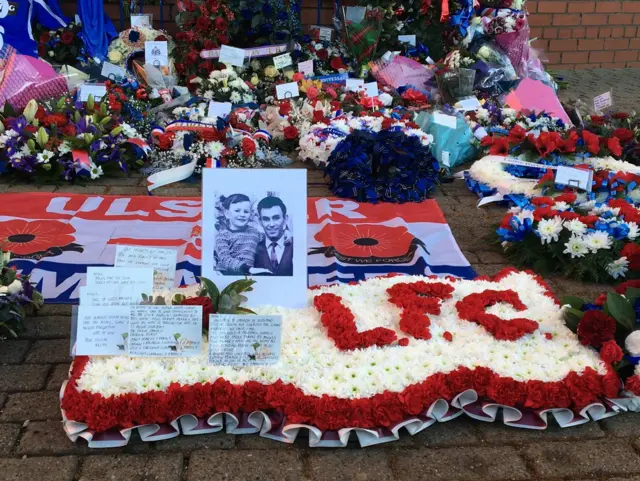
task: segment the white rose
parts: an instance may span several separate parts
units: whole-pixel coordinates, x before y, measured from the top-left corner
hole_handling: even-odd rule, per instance
[[[14,294],[18,293],[22,291],[22,283],[20,280],[16,279],[8,286],[8,291],[10,294]]]
[[[393,98],[390,94],[386,93],[383,93],[379,95],[378,98],[382,103],[384,106],[388,106],[392,104],[393,100]]]
[[[633,356],[640,356],[640,330],[636,330],[627,336],[625,343],[625,347],[629,353]]]

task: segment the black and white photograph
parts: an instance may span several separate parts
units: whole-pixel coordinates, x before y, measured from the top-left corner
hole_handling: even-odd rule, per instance
[[[249,293],[249,303],[298,307],[306,304],[307,273],[306,258],[307,233],[306,169],[273,170],[267,169],[207,169],[203,174],[203,241],[202,268],[203,276],[212,279],[221,289],[238,279],[255,278],[254,292]]]
[[[216,196],[216,238],[214,250],[214,265],[217,273],[227,276],[241,276],[246,275],[283,277],[293,275],[293,259],[294,245],[293,230],[289,220],[287,206],[277,192],[265,192],[261,194],[251,193],[238,193]]]

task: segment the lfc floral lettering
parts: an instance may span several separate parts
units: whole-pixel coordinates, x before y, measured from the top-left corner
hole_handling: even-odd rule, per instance
[[[410,283],[400,282],[387,289],[389,303],[401,309],[399,328],[402,332],[417,339],[428,340],[432,338],[430,330],[431,320],[427,314],[440,315],[442,302],[451,298],[455,289],[452,285],[441,282],[416,281]],[[497,315],[486,312],[487,308],[503,302],[519,312],[528,308],[521,300],[517,292],[510,290],[485,290],[478,293],[469,294],[454,305],[460,319],[479,324],[497,340],[514,341],[537,330],[538,323],[526,318],[503,319]],[[343,350],[363,349],[373,346],[381,347],[390,345],[397,341],[397,335],[393,329],[378,327],[359,332],[355,321],[356,317],[349,307],[345,306],[341,297],[332,293],[324,293],[314,297],[314,306],[321,314],[321,322],[338,349]],[[446,340],[452,341],[452,334],[448,331],[442,334]],[[404,346],[408,345],[408,339],[401,339],[398,344]]]

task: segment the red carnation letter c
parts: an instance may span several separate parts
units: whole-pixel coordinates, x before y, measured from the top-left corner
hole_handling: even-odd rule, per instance
[[[428,283],[423,281],[408,283],[398,283],[386,290],[390,296],[389,302],[402,309],[399,326],[402,331],[418,339],[428,340],[432,337],[429,329],[430,319],[427,314],[439,315],[441,310],[441,301],[451,298],[454,289],[451,285],[439,282]]]
[[[486,312],[486,308],[502,302],[509,304],[515,309],[522,312],[528,308],[523,304],[517,292],[510,290],[499,291],[493,290],[486,290],[482,292],[471,294],[456,303],[456,307],[459,317],[470,322],[474,322],[482,326],[498,340],[516,341],[525,335],[533,333],[538,327],[538,323],[529,319],[521,318],[516,318],[509,320],[502,319],[495,315]]]

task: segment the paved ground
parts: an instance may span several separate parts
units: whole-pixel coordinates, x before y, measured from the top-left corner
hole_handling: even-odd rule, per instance
[[[432,481],[565,480],[640,481],[640,415],[621,415],[605,421],[568,429],[552,428],[543,432],[516,429],[462,419],[431,427],[413,437],[404,433],[398,442],[362,450],[354,445],[344,449],[309,449],[302,438],[291,446],[249,435],[237,436],[223,434],[183,437],[164,442],[143,443],[136,437],[126,448],[110,450],[89,450],[83,440],[73,445],[62,432],[58,393],[69,367],[70,306],[46,306],[37,317],[28,319],[26,333],[18,340],[0,343],[0,480],[29,481],[40,479],[47,481],[117,481],[292,480],[399,481],[427,480]],[[492,225],[501,219],[505,209],[497,207],[475,209],[476,197],[468,192],[460,180],[438,190],[436,197],[465,255],[480,274],[493,275],[506,265],[504,257],[484,240]],[[630,86],[640,84],[640,70],[622,74],[616,71],[601,74],[597,71],[579,72],[579,83],[573,82],[570,91],[593,96],[607,90],[612,85],[628,88],[626,105],[639,104],[638,89]],[[88,187],[41,187],[0,185],[0,192],[54,191],[97,194],[146,195],[143,178],[137,177],[97,182]],[[578,283],[553,277],[549,284],[560,295],[570,293],[587,297],[594,296],[602,290],[602,286]],[[190,185],[162,189],[156,194],[166,196],[200,196],[200,188]],[[319,172],[309,172],[309,196],[329,195]]]
[[[588,70],[558,70],[553,73],[564,77],[565,81],[569,82],[568,88],[561,90],[560,97],[563,101],[580,99],[592,106],[593,97],[610,90],[613,94],[615,109],[630,111],[634,109],[640,111],[640,69],[590,69]]]

